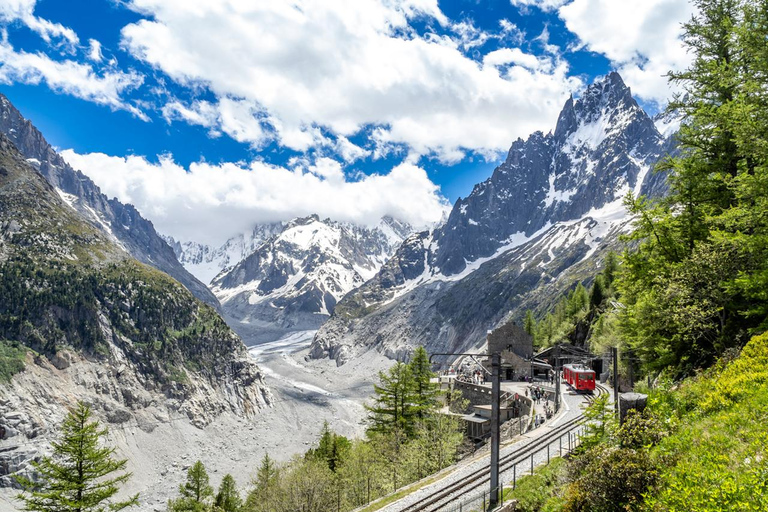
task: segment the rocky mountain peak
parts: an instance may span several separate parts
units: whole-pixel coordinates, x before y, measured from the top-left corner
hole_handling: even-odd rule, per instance
[[[638,179],[644,179],[649,166],[659,151],[662,138],[653,122],[632,97],[629,89],[618,74],[614,72],[594,81],[578,99],[568,98],[561,112],[554,133],[534,132],[527,140],[518,139],[512,144],[505,162],[498,167],[489,179],[475,186],[470,196],[456,203],[446,223],[433,235],[438,248],[432,257],[435,272],[450,276],[462,272],[469,262],[489,257],[508,244],[511,237],[517,234],[531,235],[546,226],[559,221],[578,218],[593,208],[599,208],[637,185]]]
[[[409,237],[375,277],[345,297],[313,339],[312,357],[333,357],[340,363],[372,347],[392,357],[406,356],[412,346],[420,344],[437,351],[460,351],[483,344],[486,332],[508,315],[520,317],[525,307],[534,309],[544,300],[539,289],[555,290],[569,282],[562,275],[574,276],[594,267],[601,252],[614,243],[630,221],[622,205],[625,194],[656,193],[663,189],[664,175],[649,172],[657,161],[674,148],[634,99],[618,73],[610,73],[565,102],[554,131],[546,134],[539,132],[513,142],[505,161],[495,169],[491,177],[475,186],[471,194],[455,203],[447,220],[438,229]]]
[[[0,133],[4,133],[21,153],[65,199],[69,205],[91,224],[136,259],[166,273],[181,283],[197,297],[209,304],[219,308],[218,301],[208,288],[187,271],[176,259],[173,249],[159,236],[151,222],[141,216],[133,205],[123,203],[114,198],[107,198],[93,181],[81,172],[74,169],[52,148],[39,130],[17,110],[4,95],[0,94]]]
[[[241,335],[249,341],[264,341],[294,330],[315,329],[332,313],[338,301],[345,295],[375,275],[412,229],[408,224],[391,217],[384,217],[376,226],[368,227],[322,219],[316,214],[289,220],[257,246],[240,261],[225,269],[211,281],[212,289],[222,303],[225,312]]]

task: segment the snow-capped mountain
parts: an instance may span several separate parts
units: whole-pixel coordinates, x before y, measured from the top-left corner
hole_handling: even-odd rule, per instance
[[[179,261],[187,270],[204,283],[209,284],[223,270],[231,268],[254,252],[257,248],[269,238],[281,232],[284,227],[285,223],[281,222],[258,224],[250,231],[231,238],[218,248],[192,241],[180,242],[169,236],[163,237],[174,251]]]
[[[652,119],[639,106],[618,74],[614,72],[592,83],[578,99],[566,101],[553,133],[534,132],[528,139],[514,141],[505,160],[487,180],[475,186],[469,197],[457,200],[446,222],[435,230],[411,235],[373,279],[345,297],[316,335],[311,351],[313,357],[333,357],[339,362],[374,347],[392,357],[405,358],[415,344],[422,344],[434,351],[454,351],[482,343],[486,332],[507,317],[520,318],[526,309],[539,307],[551,295],[594,273],[606,248],[618,245],[617,234],[628,229],[630,220],[622,204],[625,194],[658,194],[664,192],[664,175],[650,172],[656,162],[674,147],[673,138],[662,135]]]
[[[412,230],[409,225],[388,217],[383,218],[377,226],[370,228],[321,219],[316,215],[295,219],[279,226],[279,232],[267,238],[246,257],[216,276],[211,283],[213,291],[221,302],[225,313],[247,341],[263,341],[285,331],[315,329],[332,313],[338,301],[346,294],[374,276]],[[237,238],[218,251],[224,255],[229,247],[241,247]],[[278,225],[268,228],[277,230]]]

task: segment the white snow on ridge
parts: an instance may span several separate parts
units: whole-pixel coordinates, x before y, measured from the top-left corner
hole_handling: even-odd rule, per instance
[[[550,173],[549,178],[549,188],[546,196],[543,200],[545,207],[549,207],[556,202],[565,202],[570,201],[571,197],[577,193],[576,189],[569,190],[557,191],[555,188],[556,177],[554,173]]]
[[[68,204],[71,208],[75,209],[75,204],[78,200],[78,197],[72,194],[67,193],[57,187],[54,188],[63,201]]]

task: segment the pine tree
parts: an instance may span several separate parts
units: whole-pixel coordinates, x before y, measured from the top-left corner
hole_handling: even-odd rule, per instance
[[[603,277],[599,274],[595,279],[591,290],[590,297],[590,308],[593,309],[598,308],[602,303],[605,298],[604,283]]]
[[[331,471],[336,472],[342,466],[348,451],[351,445],[350,441],[345,437],[332,432],[327,421],[325,421],[323,426],[317,448],[310,449],[307,453],[307,458],[316,460],[320,460],[326,463]]]
[[[535,336],[536,329],[537,325],[536,326],[536,321],[531,310],[526,310],[524,322],[524,329],[530,336]]]
[[[180,497],[174,500],[170,500],[168,507],[171,512],[181,512],[185,511],[198,512],[204,512],[209,508],[213,490],[209,482],[209,477],[201,461],[198,460],[187,472],[187,479],[185,483],[179,486],[179,491]]]
[[[216,509],[225,512],[239,512],[242,506],[242,500],[237,489],[234,478],[229,473],[223,478],[215,498],[215,505]]]
[[[118,493],[120,485],[125,483],[130,477],[130,473],[115,474],[125,470],[127,460],[114,460],[114,448],[100,447],[100,438],[107,434],[98,421],[91,421],[91,407],[79,401],[64,420],[59,439],[52,444],[53,456],[31,463],[40,477],[36,482],[22,477],[17,479],[25,492],[17,497],[24,503],[24,510],[47,512],[81,512],[111,510],[117,511],[138,504],[138,494],[124,501],[112,501],[113,497]]]

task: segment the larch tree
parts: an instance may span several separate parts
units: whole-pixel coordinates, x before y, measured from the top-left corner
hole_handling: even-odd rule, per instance
[[[24,504],[24,510],[42,512],[100,512],[105,510],[118,511],[138,504],[138,494],[123,500],[114,500],[121,487],[132,475],[124,472],[127,461],[114,458],[115,449],[100,445],[100,439],[107,434],[98,421],[92,421],[92,414],[89,406],[81,401],[65,417],[58,440],[52,443],[53,454],[31,464],[39,476],[36,481],[20,477],[16,478],[24,490],[18,497]]]
[[[238,512],[241,510],[243,503],[239,493],[237,489],[235,481],[231,474],[227,474],[223,478],[215,498],[214,504],[217,511],[226,512]]]
[[[213,489],[209,482],[209,477],[202,462],[198,460],[187,472],[186,483],[179,485],[179,498],[169,501],[168,507],[171,512],[204,512],[210,507],[213,494]]]

